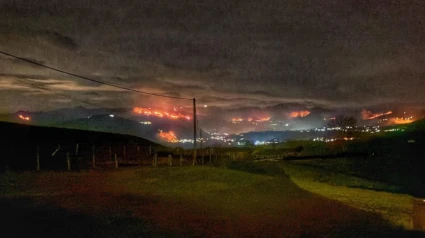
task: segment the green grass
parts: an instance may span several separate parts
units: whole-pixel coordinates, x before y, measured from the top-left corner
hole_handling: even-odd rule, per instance
[[[332,185],[367,189],[379,191],[384,191],[396,193],[401,193],[405,192],[405,188],[402,186],[389,183],[373,179],[379,171],[375,173],[369,168],[361,168],[353,164],[351,159],[337,158],[339,159],[327,159],[325,160],[319,159],[296,161],[286,161],[285,168],[292,176],[307,178],[313,181],[325,183]],[[379,170],[376,167],[372,169]]]
[[[281,198],[271,196],[276,191],[265,191],[259,194],[258,189],[265,185],[276,188],[286,187],[291,188],[292,183],[285,186],[279,179],[270,176],[251,174],[243,172],[229,170],[224,168],[200,167],[195,169],[188,167],[182,168],[168,168],[146,169],[137,172],[137,180],[132,179],[135,175],[129,171],[120,174],[112,179],[117,187],[125,184],[126,188],[131,191],[138,191],[137,194],[146,194],[159,195],[166,199],[170,199],[177,198],[182,201],[191,203],[197,206],[208,207],[209,211],[214,211],[218,209],[223,213],[230,214],[234,214],[248,210],[261,210],[265,204],[279,203]],[[251,194],[250,199],[246,199],[246,194]],[[294,195],[297,195],[296,191],[296,187],[292,187],[295,191]]]
[[[344,162],[327,160],[325,161],[313,161],[291,162],[285,162],[284,167],[285,171],[298,186],[309,191],[344,203],[348,205],[362,210],[379,214],[385,219],[397,226],[401,226],[407,229],[412,229],[412,196],[406,194],[386,192],[383,191],[400,191],[399,187],[385,183],[360,178],[339,172],[335,172],[335,170],[344,171]],[[305,165],[310,164],[317,165],[314,167]],[[316,166],[322,163],[322,167]],[[375,190],[383,190],[381,191],[373,191]]]

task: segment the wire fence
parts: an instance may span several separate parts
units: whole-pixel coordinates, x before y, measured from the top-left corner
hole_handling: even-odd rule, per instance
[[[22,92],[16,96],[23,108],[31,108],[38,95],[48,95],[49,99],[68,101],[59,105],[64,109],[69,109],[69,112],[63,111],[54,115],[47,113],[42,113],[20,110],[7,116],[0,115],[2,121],[29,125],[26,127],[22,127],[2,122],[0,141],[1,154],[0,165],[4,170],[10,169],[23,170],[74,170],[94,168],[104,168],[135,165],[142,166],[152,165],[159,166],[163,164],[172,165],[198,164],[199,156],[194,156],[196,150],[173,149],[179,142],[184,141],[187,148],[192,148],[194,144],[194,130],[200,129],[194,126],[195,117],[192,113],[194,99],[179,96],[179,92],[172,94],[162,94],[118,84],[96,78],[92,78],[42,63],[42,61],[21,57],[0,49],[1,60],[6,62],[12,60],[31,65],[36,69],[54,72],[60,78],[53,83],[48,80],[38,80],[35,74],[28,74],[22,75],[15,72],[0,75],[0,82],[3,80]],[[114,90],[99,91],[96,86],[88,86],[84,88],[83,93],[76,90],[68,90],[73,86],[56,87],[62,78],[64,84],[74,82],[78,87],[81,81],[89,81],[90,85],[97,84]],[[115,95],[113,107],[103,100],[98,101],[93,98]],[[87,106],[91,109],[83,111],[79,116],[70,115],[77,106]],[[30,125],[56,127],[56,129],[49,128],[37,128]],[[138,137],[134,138],[122,136],[120,134]],[[89,131],[90,132],[78,132],[74,129]],[[95,134],[98,132],[105,132],[110,134]],[[117,96],[118,91],[121,96]]]
[[[193,150],[180,148],[172,148],[155,145],[140,144],[133,141],[121,141],[118,143],[108,143],[100,144],[101,142],[94,143],[86,142],[75,143],[69,142],[63,142],[55,143],[52,141],[24,141],[2,141],[0,163],[0,171],[76,171],[94,169],[117,169],[123,167],[161,167],[166,166],[170,167],[189,166],[193,166]],[[199,150],[195,163],[197,165],[209,165],[220,166],[224,160],[235,160],[240,154],[240,152],[231,152],[210,148],[204,148]]]

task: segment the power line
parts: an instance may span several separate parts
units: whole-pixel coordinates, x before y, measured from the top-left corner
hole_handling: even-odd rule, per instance
[[[177,99],[192,100],[192,98],[187,98],[171,96],[153,93],[146,92],[121,86],[109,83],[108,83],[82,76],[72,73],[63,70],[48,66],[44,64],[40,63],[27,59],[17,56],[11,54],[0,50],[0,53],[7,56],[11,57],[42,67],[55,71],[72,76],[86,80],[100,84],[106,85],[108,86],[117,88],[129,91],[148,95],[169,98]]]

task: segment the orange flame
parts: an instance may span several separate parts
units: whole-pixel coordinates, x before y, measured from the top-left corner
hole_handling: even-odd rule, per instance
[[[234,123],[239,122],[241,122],[245,120],[242,118],[233,118],[230,120]]]
[[[190,120],[191,118],[190,116],[184,115],[180,113],[171,113],[164,111],[157,110],[149,108],[145,108],[135,107],[133,110],[134,113],[141,114],[148,116],[153,116],[162,118],[177,119],[185,119]],[[176,110],[175,107],[174,110]]]
[[[262,117],[264,118],[260,118],[255,121],[259,122],[266,122],[270,120],[272,118],[268,117]]]
[[[160,131],[159,135],[160,137],[161,138],[166,141],[169,142],[175,143],[179,141],[178,140],[177,137],[173,131],[166,132]]]
[[[389,120],[389,124],[408,124],[414,122],[413,117],[406,118],[400,117],[401,118],[397,117],[396,118],[392,118]]]
[[[293,111],[295,112],[291,112],[290,116],[291,118],[304,117],[310,114],[310,111]]]
[[[26,117],[22,115],[18,115],[19,118],[23,120],[30,121],[31,119],[31,118],[27,116],[28,117]]]
[[[372,113],[372,112],[365,109],[363,109],[361,113],[362,115],[362,119],[365,120],[369,120],[373,119],[386,115],[392,114],[392,111],[390,111],[383,113]]]

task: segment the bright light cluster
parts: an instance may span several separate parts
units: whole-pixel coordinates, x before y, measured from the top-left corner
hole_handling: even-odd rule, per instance
[[[239,123],[244,121],[253,122],[266,122],[270,121],[271,118],[269,117],[259,117],[255,119],[251,117],[250,117],[246,119],[239,117],[235,117],[237,118],[232,118],[231,121],[233,123]]]
[[[18,115],[19,118],[23,120],[29,121],[32,119],[28,116]]]
[[[255,140],[254,145],[263,145],[272,144],[276,144],[280,142],[278,141],[256,141]]]
[[[177,119],[183,119],[190,120],[191,118],[190,116],[184,115],[180,113],[172,113],[164,111],[147,108],[135,107],[133,110],[134,113],[140,114],[148,116],[153,116],[162,118]]]
[[[312,140],[314,141],[330,142],[332,142],[339,140],[336,138],[327,138],[321,137],[317,137]],[[357,138],[353,137],[343,137],[345,138],[341,138],[341,140],[354,140]]]

